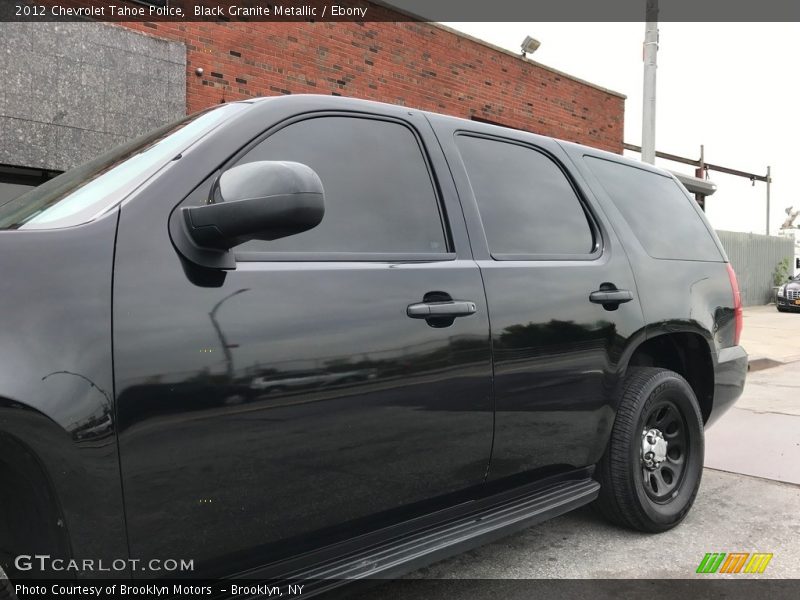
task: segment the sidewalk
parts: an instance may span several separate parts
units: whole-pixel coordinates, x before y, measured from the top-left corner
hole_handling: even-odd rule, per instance
[[[781,363],[800,361],[800,312],[794,313],[779,313],[774,305],[746,307],[743,312],[744,316],[743,329],[740,343],[750,355],[751,370],[773,366],[769,361],[775,361]]]
[[[741,342],[750,355],[750,369],[743,394],[734,407],[706,432],[706,467],[800,485],[800,407],[800,362],[800,330],[800,313],[779,313],[772,305],[744,308],[744,326]]]

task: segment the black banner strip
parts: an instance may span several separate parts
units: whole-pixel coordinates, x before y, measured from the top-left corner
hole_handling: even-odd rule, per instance
[[[633,22],[646,20],[647,0],[378,0],[370,2],[362,0],[145,0],[0,0],[0,21],[78,21],[88,19],[102,21],[185,21],[312,21],[316,22],[337,21],[373,22],[387,21],[536,22]],[[659,0],[657,18],[664,22],[800,22],[800,2],[792,0]]]

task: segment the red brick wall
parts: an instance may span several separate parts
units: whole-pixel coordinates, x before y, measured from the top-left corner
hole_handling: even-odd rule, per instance
[[[183,41],[187,46],[187,112],[193,112],[213,104],[249,97],[294,93],[335,94],[382,101],[469,118],[473,117],[622,153],[624,106],[623,98],[431,24],[414,22],[352,23],[254,23],[160,22],[156,23],[123,23],[127,27],[160,37]],[[198,66],[205,70],[200,78],[193,73]]]

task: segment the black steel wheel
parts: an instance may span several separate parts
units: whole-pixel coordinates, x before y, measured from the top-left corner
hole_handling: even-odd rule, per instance
[[[645,417],[642,435],[642,481],[646,493],[651,500],[658,503],[668,502],[681,484],[686,470],[686,457],[693,451],[689,446],[688,426],[681,412],[674,402],[665,400],[649,410],[649,414]]]
[[[597,506],[601,513],[615,523],[642,531],[655,532],[666,531],[681,522],[693,504],[701,479],[704,451],[703,422],[693,390],[683,377],[671,370],[648,367],[630,368],[622,386],[617,414],[608,445],[595,474],[601,485]]]

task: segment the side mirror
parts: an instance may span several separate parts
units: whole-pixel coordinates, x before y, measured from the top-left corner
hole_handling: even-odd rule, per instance
[[[324,192],[320,177],[309,167],[300,163],[277,161],[261,161],[241,165],[224,172],[213,187],[209,203],[201,206],[181,208],[181,241],[176,244],[186,258],[205,266],[228,269],[236,267],[230,248],[254,239],[273,240],[307,231],[320,223],[324,216]]]

